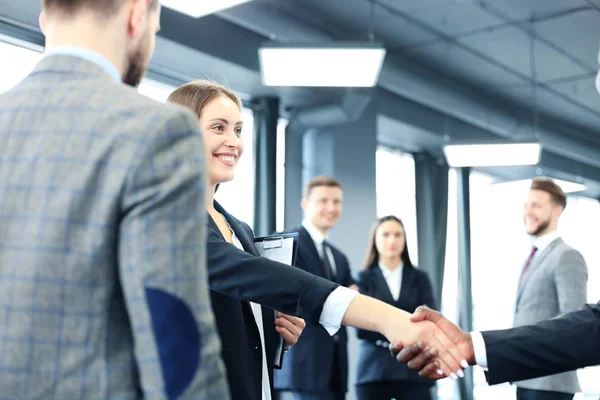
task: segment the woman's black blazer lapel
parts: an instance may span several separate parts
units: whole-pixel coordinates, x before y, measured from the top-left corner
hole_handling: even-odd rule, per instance
[[[381,269],[378,264],[371,265],[371,272],[372,282],[376,293],[380,293],[382,297],[382,300],[389,304],[394,304],[395,301],[391,293],[386,280]]]
[[[242,245],[243,249],[247,252],[258,257],[259,255],[254,245],[254,239],[248,231],[239,220],[232,216],[228,213],[224,209],[219,203],[215,201],[214,205],[216,210],[224,216],[228,223],[231,228]]]
[[[409,304],[413,301],[415,296],[418,296],[419,287],[415,284],[416,272],[413,267],[407,265],[403,265],[402,278],[400,295],[396,303],[397,307],[404,309],[407,309]]]
[[[260,256],[254,244],[254,238],[248,228],[236,218],[230,215],[219,203],[215,201],[215,209],[224,216],[231,228],[242,245],[245,251],[253,255],[258,257]],[[274,320],[275,318],[275,314],[273,310],[264,306],[261,306],[263,331],[265,336],[266,353],[269,367],[268,369],[271,373],[277,341],[274,340],[278,334],[275,330]]]

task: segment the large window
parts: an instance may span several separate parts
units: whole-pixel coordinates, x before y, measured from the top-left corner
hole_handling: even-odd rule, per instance
[[[471,187],[471,227],[473,316],[474,330],[484,330],[508,328],[512,326],[518,281],[522,266],[530,250],[531,242],[523,227],[523,206],[528,190],[527,186],[508,184],[494,184],[491,177],[473,172],[470,179]],[[594,200],[575,197],[570,197],[565,211],[559,222],[559,232],[564,240],[582,253],[588,265],[589,273],[588,300],[595,303],[599,297],[600,278],[597,266],[600,261],[600,251],[597,244],[600,228],[597,224],[587,222],[600,220],[600,204]],[[515,399],[515,387],[507,384],[492,386],[487,385],[483,372],[480,368],[475,368],[475,398],[479,400]],[[582,389],[586,394],[600,394],[600,384],[597,379],[598,369],[590,368],[579,372]]]
[[[0,63],[0,93],[5,92],[14,86],[29,74],[41,58],[41,53],[28,49],[22,47],[16,46],[0,41],[0,60],[12,60],[9,62],[4,62]]]
[[[231,214],[237,218],[245,222],[253,228],[254,218],[254,198],[255,166],[254,147],[253,143],[254,133],[253,124],[254,120],[252,110],[245,108],[242,111],[243,128],[242,133],[244,145],[244,149],[243,154],[238,163],[235,173],[235,179],[220,186],[215,196],[216,200]]]
[[[416,208],[415,165],[412,155],[398,151],[379,147],[376,154],[376,188],[377,216],[382,217],[388,215],[394,215],[402,220],[406,230],[407,242],[411,260],[417,266],[418,264]]]
[[[0,41],[0,59],[5,60],[12,60],[11,62],[7,62],[0,64],[0,93],[5,92],[17,84],[29,74],[42,57],[42,53],[26,48],[17,46]],[[144,79],[139,86],[139,92],[158,101],[165,102],[168,96],[174,89],[174,87],[155,81],[148,79]]]
[[[285,174],[286,152],[286,128],[288,124],[288,120],[280,118],[277,127],[277,139],[276,162],[276,230],[280,232],[284,230],[285,218]]]
[[[567,243],[581,252],[588,267],[588,303],[597,303],[600,299],[600,250],[598,246],[598,239],[600,235],[600,204],[597,200],[573,196],[568,198],[568,204],[559,222],[559,230],[563,239]],[[590,367],[578,371],[579,379],[582,391],[587,395],[594,394],[596,399],[600,396],[600,382],[598,378],[600,374],[600,367]],[[587,338],[591,340],[597,338]]]
[[[153,99],[164,103],[167,99],[170,94],[176,89],[176,87],[169,85],[156,81],[144,78],[140,84],[138,88],[138,92],[144,95]]]

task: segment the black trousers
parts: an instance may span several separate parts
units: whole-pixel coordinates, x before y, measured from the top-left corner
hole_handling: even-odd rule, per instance
[[[393,399],[398,400],[431,400],[431,385],[408,382],[400,381],[383,381],[379,382],[376,382],[358,385],[356,386],[357,400],[389,400]]]
[[[345,393],[325,392],[314,392],[316,393],[308,392],[279,391],[274,393],[274,400],[345,400]]]
[[[341,367],[339,362],[340,356],[339,344],[336,343],[332,361],[332,374],[330,378],[330,390],[323,392],[307,392],[285,391],[276,391],[274,398],[274,400],[345,400],[346,395],[345,390],[342,389],[343,383],[342,379],[346,379],[341,376]]]
[[[548,391],[536,390],[521,388],[517,388],[517,400],[573,400],[574,394],[558,392]]]

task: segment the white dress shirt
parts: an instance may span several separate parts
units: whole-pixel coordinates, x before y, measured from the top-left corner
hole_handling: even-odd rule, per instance
[[[340,328],[343,317],[352,300],[359,294],[350,289],[339,286],[327,298],[323,306],[319,322],[328,332],[332,337]],[[262,314],[262,310],[260,305],[252,302],[250,302],[251,307],[258,330],[260,335],[262,351],[262,400],[271,400],[271,395],[269,375],[267,367],[266,353]],[[237,237],[234,231],[229,227],[232,234],[232,244],[241,250],[245,250]]]
[[[478,365],[487,370],[487,354],[484,340],[482,334],[479,332],[471,332],[471,336],[473,345],[475,360]],[[561,237],[557,231],[552,231],[532,240],[532,245],[538,248],[532,259],[532,261],[539,257],[548,246],[554,241]]]
[[[539,257],[543,252],[553,241],[554,241],[561,237],[557,231],[552,231],[541,236],[533,239],[532,244],[534,246],[538,249],[532,259],[532,261]]]
[[[379,263],[379,267],[381,270],[391,294],[394,300],[397,301],[400,295],[401,290],[403,267],[403,262],[396,269],[392,270],[388,269],[384,264]]]
[[[251,309],[253,313],[259,332],[261,342],[262,354],[262,400],[271,400],[271,395],[269,375],[267,367],[266,352],[262,314],[262,309],[260,305],[254,302],[250,302]],[[230,228],[232,235],[232,244],[236,246],[239,250],[244,250],[243,246],[231,228]]]
[[[322,245],[325,240],[327,240],[327,235],[325,235],[311,223],[307,220],[302,221],[302,225],[307,231],[312,239],[314,243],[320,258],[322,259],[323,257],[322,251],[324,250]],[[332,269],[332,273],[335,275],[337,270],[336,269],[335,261],[331,249],[327,246],[327,256],[330,263]]]

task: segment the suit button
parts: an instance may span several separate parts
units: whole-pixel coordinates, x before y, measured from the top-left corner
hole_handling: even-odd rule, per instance
[[[258,346],[255,346],[255,349],[258,350]]]
[[[337,334],[333,336],[333,339],[336,341],[340,340],[339,339],[339,334],[338,336]]]

